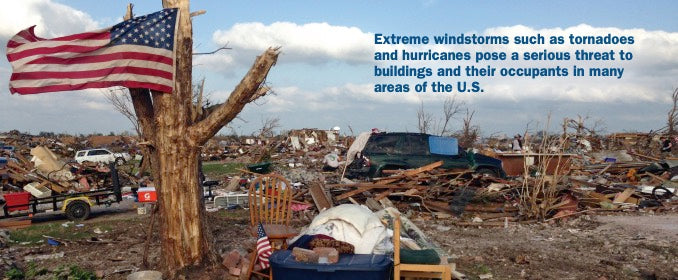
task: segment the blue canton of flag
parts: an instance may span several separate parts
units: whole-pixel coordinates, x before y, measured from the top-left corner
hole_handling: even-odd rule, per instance
[[[147,15],[141,16],[118,24],[112,27],[111,32],[111,44],[114,45],[128,44],[139,45],[157,48],[163,48],[169,50],[173,50],[175,29],[175,24],[177,17],[177,8],[173,9],[167,9]]]

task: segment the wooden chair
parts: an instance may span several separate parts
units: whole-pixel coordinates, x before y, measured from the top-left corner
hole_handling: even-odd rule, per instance
[[[424,264],[406,264],[400,262],[400,225],[401,223],[399,215],[393,218],[393,233],[394,255],[394,280],[400,280],[400,277],[411,278],[409,277],[420,278],[438,278],[444,280],[451,280],[451,267],[447,264],[446,260],[442,260],[440,264],[436,265]]]
[[[257,238],[257,229],[260,222],[262,224],[271,244],[272,250],[281,249],[285,249],[287,246],[286,240],[297,235],[297,231],[293,228],[289,226],[291,216],[292,186],[286,179],[279,175],[275,174],[266,174],[255,178],[249,185],[249,190],[248,194],[250,218],[250,226],[252,235]],[[247,275],[247,279],[251,279],[252,274],[264,277],[272,278],[272,271],[270,268],[268,274],[252,271],[257,261],[256,244],[251,257]]]

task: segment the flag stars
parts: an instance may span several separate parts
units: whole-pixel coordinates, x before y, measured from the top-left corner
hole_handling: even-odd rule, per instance
[[[173,46],[174,30],[176,9],[167,9],[148,16],[138,17],[124,22],[117,25],[112,28],[110,37],[113,44],[132,44],[158,48],[163,48],[171,50]]]

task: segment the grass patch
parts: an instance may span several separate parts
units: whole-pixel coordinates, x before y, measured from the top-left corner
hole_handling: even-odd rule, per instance
[[[97,227],[103,231],[109,231],[113,228],[109,225],[105,225],[85,224],[79,227],[74,223],[68,223],[57,222],[45,224],[33,225],[26,228],[10,231],[10,238],[14,243],[29,245],[31,244],[45,242],[46,238],[45,236],[49,236],[59,240],[67,241],[71,241],[87,239],[96,235],[93,231]],[[66,223],[68,227],[61,225]]]
[[[236,162],[232,163],[212,162],[205,162],[202,169],[204,174],[209,177],[219,177],[227,175],[236,174],[241,172],[237,169],[246,169],[246,163],[240,163]]]
[[[43,279],[58,279],[81,280],[96,280],[97,278],[93,272],[75,265],[66,266],[62,265],[57,268],[53,271],[51,271],[45,268],[39,267],[33,262],[29,262],[24,272],[17,268],[13,268],[5,273],[5,279],[16,280],[31,279],[35,279],[39,277]]]
[[[470,280],[471,279],[480,279],[479,276],[484,274],[488,274],[491,273],[490,267],[484,264],[476,264],[471,267],[470,268],[470,273],[466,273]]]

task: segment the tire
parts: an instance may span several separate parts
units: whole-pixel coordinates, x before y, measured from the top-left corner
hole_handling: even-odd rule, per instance
[[[653,197],[657,200],[667,199],[671,198],[674,194],[667,189],[667,188],[660,186],[653,188],[652,193]],[[663,191],[663,194],[661,195],[657,194],[657,191],[659,190]]]
[[[125,159],[121,157],[119,157],[115,159],[115,163],[117,166],[121,166],[121,165],[125,164]]]
[[[68,219],[72,221],[77,222],[87,219],[91,212],[90,205],[86,202],[82,200],[74,200],[69,203],[66,208],[65,214]]]
[[[483,176],[494,177],[492,178],[498,177],[498,176],[497,172],[491,169],[487,168],[480,168],[475,171],[476,174],[479,174]]]

